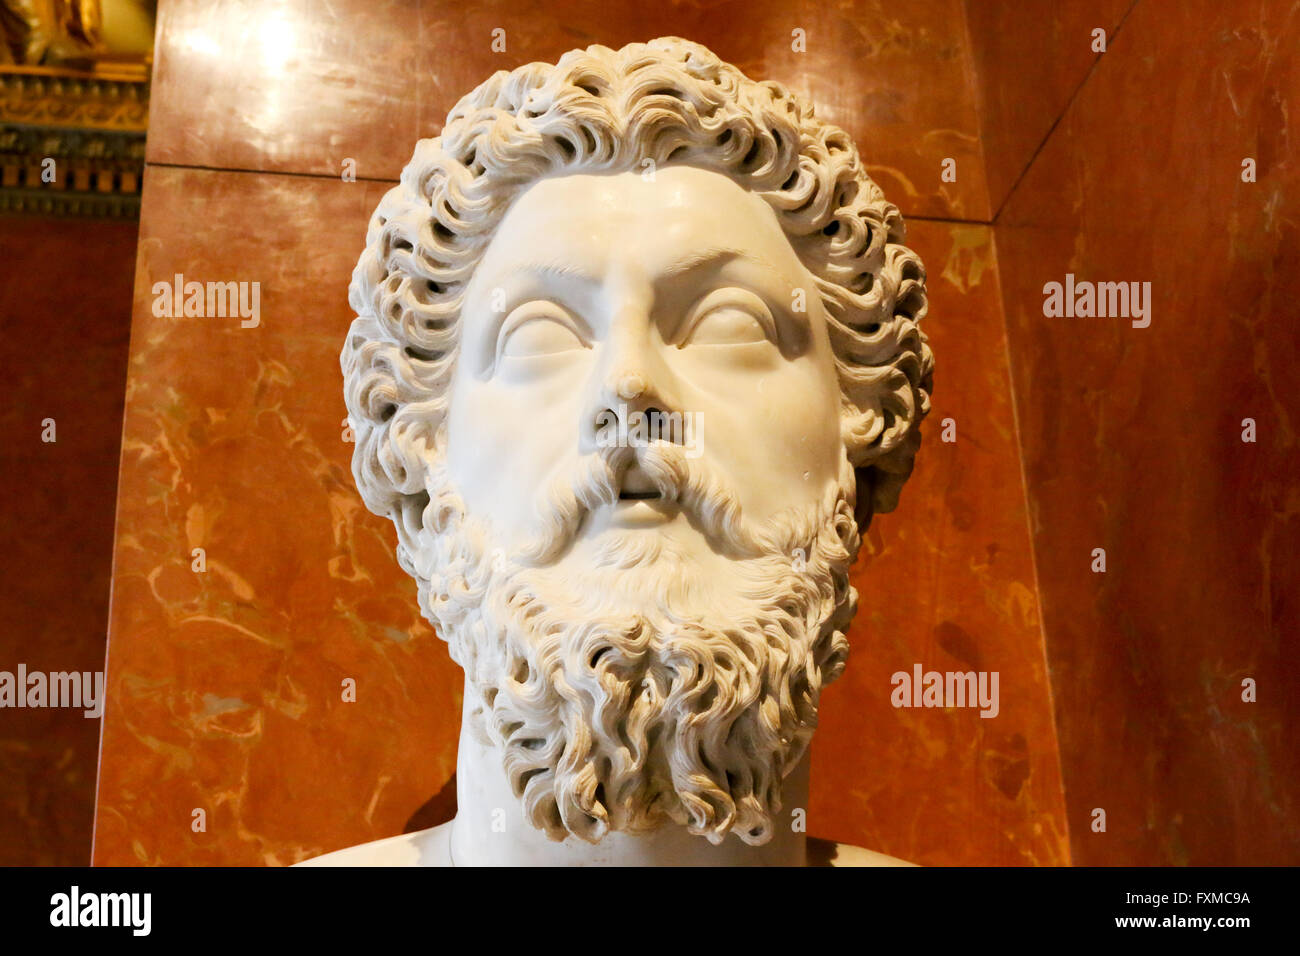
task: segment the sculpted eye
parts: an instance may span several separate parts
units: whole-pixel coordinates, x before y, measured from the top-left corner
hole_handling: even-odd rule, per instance
[[[563,308],[552,302],[541,300],[520,305],[510,313],[503,323],[499,341],[498,354],[503,357],[528,357],[545,355],[588,347],[572,316]]]
[[[770,310],[759,296],[744,289],[728,288],[710,293],[693,308],[684,325],[685,330],[678,347],[700,345],[739,345],[767,341],[773,338],[774,322]]]

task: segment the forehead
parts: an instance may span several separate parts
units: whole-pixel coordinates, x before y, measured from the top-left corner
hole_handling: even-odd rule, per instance
[[[544,179],[530,186],[512,205],[479,265],[482,271],[495,273],[543,254],[549,260],[572,260],[593,271],[604,271],[624,260],[633,260],[651,274],[693,250],[722,247],[746,250],[785,269],[797,269],[799,262],[770,205],[723,174],[692,167],[676,166],[658,170],[650,179],[637,170],[607,175],[583,174]]]

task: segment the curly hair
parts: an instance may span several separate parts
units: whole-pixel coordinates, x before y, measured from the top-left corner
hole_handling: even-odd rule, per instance
[[[813,275],[825,312],[841,390],[841,435],[858,487],[856,515],[864,528],[873,513],[893,510],[919,444],[919,424],[929,411],[933,358],[920,324],[927,310],[924,267],[905,244],[903,218],[868,175],[847,133],[814,118],[814,111],[776,82],[755,82],[699,44],[670,36],[613,50],[599,45],[566,53],[556,64],[535,63],[495,74],[454,106],[440,135],[419,141],[411,160],[370,219],[365,248],[353,273],[348,299],[356,315],[341,355],[348,411],[357,437],[352,470],[368,508],[410,528],[419,528],[428,452],[437,446],[457,354],[462,299],[474,269],[515,197],[541,177],[686,165],[722,173],[768,202],[801,261]]]

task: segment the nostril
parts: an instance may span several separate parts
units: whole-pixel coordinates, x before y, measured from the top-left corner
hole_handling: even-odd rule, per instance
[[[618,432],[618,414],[611,409],[606,408],[601,410],[595,417],[594,422],[594,433],[598,439],[608,434]]]
[[[649,407],[644,412],[646,425],[649,437],[654,440],[672,444],[684,444],[686,437],[683,432],[685,423],[685,417],[681,415],[674,416],[657,407]]]
[[[677,445],[689,444],[691,440],[691,424],[689,415],[682,413],[670,413],[656,406],[649,406],[641,408],[619,405],[619,411],[607,407],[599,411],[591,421],[592,429],[591,433],[597,446],[603,448],[627,446],[635,448],[646,448],[660,442]]]

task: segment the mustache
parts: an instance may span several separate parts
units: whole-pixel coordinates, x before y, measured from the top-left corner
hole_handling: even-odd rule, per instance
[[[617,505],[624,474],[635,464],[665,502],[673,502],[714,546],[739,552],[743,557],[756,556],[770,546],[769,536],[751,527],[743,515],[738,496],[704,458],[688,458],[682,446],[661,440],[638,446],[605,447],[583,458],[567,473],[556,478],[537,504],[540,532],[522,548],[518,558],[530,565],[548,564],[570,547],[588,516],[602,506]]]

